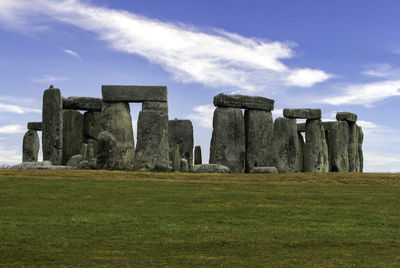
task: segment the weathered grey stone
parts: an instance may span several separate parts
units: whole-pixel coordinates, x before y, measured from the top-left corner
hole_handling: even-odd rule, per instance
[[[303,163],[302,158],[302,153],[301,148],[299,143],[299,139],[297,129],[296,120],[294,119],[280,117],[275,120],[274,125],[274,129],[272,146],[273,150],[273,165],[277,168],[280,173],[286,173],[301,172]]]
[[[115,137],[110,133],[106,131],[99,132],[97,139],[97,152],[96,165],[96,169],[101,169],[112,170],[120,168],[120,163],[121,159],[120,154],[118,150],[117,141]]]
[[[86,145],[88,146],[87,150],[87,154],[85,159],[89,161],[91,161],[94,157],[95,159],[94,152],[94,146],[95,145],[91,144]]]
[[[139,112],[137,131],[137,146],[135,152],[135,162],[134,166],[136,170],[164,171],[168,171],[169,156],[168,149],[168,115],[163,112],[151,110]]]
[[[168,115],[168,102],[153,102],[147,101],[142,103],[142,109],[143,111],[150,110],[155,110],[167,113]]]
[[[80,162],[84,160],[85,159],[81,156],[83,155],[78,154],[73,156],[68,160],[68,161],[66,165],[67,166],[75,168],[78,168]]]
[[[202,159],[201,146],[195,146],[194,155],[194,164],[197,165],[201,165],[202,163]]]
[[[255,167],[250,170],[250,173],[267,173],[274,174],[278,173],[278,169],[275,167]]]
[[[42,122],[28,122],[27,125],[27,129],[31,130],[42,131]]]
[[[88,144],[88,150],[89,156],[87,157],[91,157],[90,159],[86,159],[90,161],[93,158],[96,158],[97,152],[97,141],[95,139],[84,137],[84,142]],[[90,148],[91,146],[93,150],[93,154],[91,156],[90,153]]]
[[[179,144],[175,144],[172,151],[173,151],[171,159],[172,159],[172,167],[173,171],[180,171],[181,169],[181,159],[180,148]]]
[[[346,121],[354,123],[357,121],[357,115],[353,113],[347,112],[338,112],[336,115],[336,119],[340,121]]]
[[[63,109],[81,110],[92,111],[98,111],[100,112],[102,108],[102,101],[100,98],[84,97],[69,97],[67,98],[63,98]]]
[[[168,120],[168,135],[169,151],[169,155],[172,160],[173,156],[173,149],[176,144],[179,144],[181,157],[179,158],[184,158],[188,160],[189,166],[193,166],[193,148],[194,144],[193,131],[193,126],[191,120],[180,120],[174,119],[176,120]]]
[[[89,161],[90,165],[91,170],[92,169],[96,169],[97,164],[97,160],[98,159],[94,158]]]
[[[189,170],[189,165],[187,159],[183,158],[181,160],[181,171],[186,172],[190,171]]]
[[[50,88],[44,91],[43,98],[42,121],[42,142],[43,160],[50,160],[53,165],[60,165],[62,162],[63,152],[62,154],[63,145],[62,147],[63,139],[62,97],[60,90],[50,86]]]
[[[322,122],[324,129],[324,131],[328,131],[332,129],[337,127],[337,121],[325,121],[327,122]]]
[[[274,109],[274,100],[263,97],[254,96],[238,95],[229,95],[220,93],[220,94],[215,96],[213,102],[215,106],[220,107],[226,107],[246,109],[252,109],[270,111]]]
[[[103,101],[107,101],[138,102],[152,101],[159,102],[167,102],[167,87],[163,86],[136,86],[114,85],[102,85],[102,95]]]
[[[315,119],[313,120],[306,120],[306,130],[305,134],[306,138],[306,141],[304,145],[304,172],[329,172],[328,149],[327,144],[325,138],[325,134],[321,119]]]
[[[226,166],[233,172],[244,172],[245,158],[246,153],[244,117],[240,108],[233,108],[217,107],[214,112],[213,121],[213,129],[210,150],[210,164],[218,164]]]
[[[64,110],[62,114],[63,114],[63,144],[62,148],[63,153],[62,164],[65,165],[73,155],[79,154],[83,140],[83,118],[82,114],[78,111],[72,110]]]
[[[330,123],[330,128],[325,129],[326,137],[326,141],[328,146],[329,158],[329,166],[330,166],[329,170],[332,172],[348,172],[349,170],[348,148],[349,140],[349,131],[348,127],[347,122],[341,121],[337,121]]]
[[[85,136],[94,139],[96,139],[98,135],[102,130],[101,122],[101,112],[97,112],[89,111],[84,113],[83,118],[83,132]]]
[[[302,133],[298,132],[297,134],[298,136],[299,152],[299,157],[300,161],[301,173],[304,169],[304,149],[305,145],[304,138]]]
[[[86,159],[87,157],[87,151],[88,145],[86,143],[82,143],[80,151],[80,153],[78,154],[82,155],[83,159]]]
[[[305,132],[305,123],[298,123],[297,126],[297,131],[300,132]]]
[[[80,169],[87,170],[91,169],[91,166],[89,161],[87,160],[83,160],[79,163],[77,168]]]
[[[23,154],[22,161],[25,162],[37,162],[38,160],[38,154],[40,145],[39,141],[39,137],[36,130],[28,130],[25,134],[23,138]]]
[[[348,147],[349,167],[349,172],[357,172],[359,171],[359,167],[358,163],[359,159],[358,152],[358,142],[359,144],[358,135],[357,126],[354,122],[347,121],[349,129],[349,143]]]
[[[129,104],[124,102],[104,102],[102,108],[102,112],[101,121],[102,129],[111,133],[116,139],[118,152],[120,153],[119,160],[119,164],[118,169],[129,170],[133,170],[134,154],[134,140],[132,122]],[[117,166],[113,167],[117,169]]]
[[[284,109],[283,112],[284,117],[289,118],[308,119],[319,119],[323,116],[322,115],[321,109],[313,109],[307,108],[304,108],[300,109]]]
[[[363,152],[362,146],[363,144],[364,134],[361,127],[359,126],[357,126],[358,130],[358,147],[359,165],[359,172],[363,172],[363,161],[364,163]]]
[[[271,112],[267,111],[257,110],[246,110],[244,118],[245,118],[245,126],[246,148],[246,158],[245,171],[248,172],[255,167],[264,166],[268,166],[272,164],[272,149],[273,127],[273,121]]]
[[[204,164],[200,165],[195,165],[192,167],[192,171],[196,173],[231,173],[231,170],[227,167],[222,165],[216,164]]]
[[[56,165],[52,165],[50,161],[45,161],[41,162],[24,162],[17,165],[12,166],[8,169],[17,170],[60,170],[71,169],[71,167]]]

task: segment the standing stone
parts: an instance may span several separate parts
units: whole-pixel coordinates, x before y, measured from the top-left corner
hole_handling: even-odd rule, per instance
[[[301,155],[302,155],[301,148],[299,143],[299,139],[297,130],[296,119],[284,118],[280,117],[275,120],[274,125],[272,148],[273,148],[273,165],[277,168],[280,173],[288,173],[301,172],[303,163]]]
[[[93,157],[91,158],[96,158],[97,152],[97,140],[95,139],[88,138],[84,138],[84,143],[87,143],[88,145],[88,151],[91,146],[93,150],[93,155],[92,155]],[[88,159],[89,161],[92,159]]]
[[[363,151],[362,147],[364,136],[364,134],[361,127],[359,125],[358,128],[358,147],[359,165],[359,172],[363,172],[363,160],[364,162],[363,155]]]
[[[82,143],[80,151],[79,155],[80,154],[83,158],[84,159],[88,158],[87,157],[87,151],[88,145],[86,143]]]
[[[70,158],[75,155],[79,154],[83,140],[83,118],[82,114],[78,111],[72,110],[63,110],[63,151],[62,165],[66,165]]]
[[[172,160],[172,167],[173,171],[180,171],[181,169],[181,161],[180,146],[179,144],[175,144],[173,147]]]
[[[272,165],[272,150],[271,146],[273,135],[273,121],[271,112],[267,111],[257,110],[245,110],[245,116],[244,114],[245,124],[246,150],[246,161],[245,170],[247,173],[255,167],[268,166]]]
[[[50,86],[50,88],[44,91],[43,98],[42,121],[42,140],[43,160],[49,160],[54,165],[60,165],[62,162],[63,153],[62,152],[63,132],[62,103],[62,98],[60,90]]]
[[[101,114],[102,129],[111,133],[116,139],[118,150],[120,154],[119,159],[119,165],[115,168],[126,170],[132,170],[133,166],[134,156],[134,142],[132,122],[129,104],[125,102],[104,102],[102,106],[102,116]]]
[[[190,167],[193,166],[193,148],[194,144],[193,131],[193,126],[191,120],[180,120],[176,119],[174,120],[168,120],[168,140],[170,153],[169,154],[170,159],[174,158],[173,157],[173,150],[175,145],[179,143],[181,158],[187,159]]]
[[[312,120],[306,120],[306,141],[304,145],[304,172],[329,172],[328,149],[327,144],[325,138],[325,134],[321,119],[316,119]]]
[[[301,173],[304,169],[304,149],[305,145],[304,138],[302,134],[303,133],[298,132],[298,138],[299,146],[300,150],[299,155],[301,169]]]
[[[244,117],[240,108],[233,108],[217,107],[214,112],[213,121],[213,130],[210,148],[210,164],[218,164],[226,166],[233,172],[244,172],[246,150],[245,137]]]
[[[168,136],[168,115],[164,112],[153,110],[146,110],[139,113],[137,128],[137,144],[135,152],[135,161],[134,166],[135,170],[166,171],[168,170],[169,159]]]
[[[94,149],[93,144],[88,144],[87,154],[86,156],[86,160],[88,160],[90,162],[94,157]]]
[[[349,172],[357,172],[359,171],[359,167],[358,162],[359,162],[358,155],[358,142],[359,144],[358,138],[357,127],[356,123],[355,123],[348,121],[349,133],[348,158],[349,156]]]
[[[195,146],[194,155],[194,164],[197,165],[201,165],[202,163],[202,159],[201,146]]]
[[[118,169],[120,165],[120,154],[118,150],[117,141],[115,137],[110,133],[106,131],[99,132],[97,139],[98,143],[97,152],[97,156],[96,169],[102,169],[111,170]]]
[[[101,121],[101,112],[98,112],[88,111],[84,113],[83,118],[83,131],[85,138],[87,138],[96,139],[98,135],[101,131],[102,130]]]
[[[23,138],[23,157],[22,162],[37,162],[38,160],[39,144],[39,138],[36,130],[28,130],[25,134]]]
[[[189,170],[189,165],[187,159],[183,158],[181,160],[181,171],[186,172],[190,171]]]
[[[328,169],[332,172],[348,172],[349,170],[348,146],[349,142],[349,131],[348,127],[347,122],[341,121],[337,121],[329,123],[329,129],[325,127],[328,124],[324,124],[324,130],[325,129],[327,145],[328,145],[329,163],[330,168]]]

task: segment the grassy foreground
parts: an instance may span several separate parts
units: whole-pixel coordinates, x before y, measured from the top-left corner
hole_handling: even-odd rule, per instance
[[[0,170],[0,266],[93,266],[133,266],[138,267],[161,266],[220,266],[261,267],[282,266],[328,267],[335,266],[400,267],[400,174],[279,174],[273,175],[231,174],[145,173],[98,171],[18,171]]]

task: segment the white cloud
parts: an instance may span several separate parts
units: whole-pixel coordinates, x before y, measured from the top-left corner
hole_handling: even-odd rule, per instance
[[[293,57],[294,53],[289,43],[268,41],[252,38],[248,38],[221,30],[214,30],[210,34],[188,25],[169,23],[151,19],[128,12],[98,7],[75,0],[62,1],[40,0],[23,0],[17,1],[0,0],[0,20],[8,26],[16,24],[18,29],[22,29],[25,20],[26,30],[31,30],[32,26],[41,27],[48,24],[49,19],[68,24],[96,33],[103,40],[109,43],[112,48],[122,52],[139,55],[160,66],[172,74],[175,79],[182,82],[195,82],[214,87],[224,87],[249,93],[261,91],[273,86],[280,85],[281,87],[285,85],[303,87],[308,87],[328,79],[330,75],[322,71],[308,68],[301,69],[297,68],[291,69],[280,60]]]
[[[197,112],[195,114],[191,114],[187,116],[189,119],[194,121],[198,123],[201,127],[212,129],[213,114],[215,109],[215,107],[211,105],[202,105],[194,107],[193,111]]]
[[[374,64],[370,65],[368,69],[362,72],[364,75],[373,77],[390,79],[393,80],[397,80],[400,75],[400,68],[395,67],[390,64],[385,63],[383,64]]]
[[[32,108],[28,108],[17,105],[11,104],[0,103],[0,112],[13,113],[19,114],[34,113],[41,113],[41,110]]]
[[[15,134],[22,133],[26,132],[26,127],[22,125],[12,124],[8,125],[0,126],[0,134]]]
[[[66,77],[60,77],[49,75],[45,75],[45,76],[38,78],[33,78],[30,80],[36,83],[54,83],[58,81],[64,81],[69,79]]]
[[[279,117],[282,117],[283,115],[283,109],[275,109],[271,111],[272,114],[275,119]]]
[[[80,59],[80,55],[76,52],[72,50],[68,49],[64,49],[66,50],[63,50],[63,52],[74,57],[78,59]]]
[[[0,163],[14,163],[12,164],[18,163],[22,161],[22,155],[20,150],[14,149],[10,149],[3,147],[5,146],[0,145]]]

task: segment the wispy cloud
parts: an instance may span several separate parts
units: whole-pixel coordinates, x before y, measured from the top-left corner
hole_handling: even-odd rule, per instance
[[[74,51],[69,49],[65,49],[64,51],[63,49],[63,52],[76,58],[79,59],[81,58],[79,54],[78,53]]]
[[[0,126],[0,134],[13,134],[24,133],[26,131],[26,127],[22,125],[12,124],[8,125]]]
[[[309,87],[329,79],[331,75],[321,70],[308,68],[290,68],[281,61],[292,58],[295,54],[290,43],[263,40],[246,37],[216,29],[206,32],[189,25],[163,22],[134,14],[129,12],[98,7],[76,0],[62,1],[40,0],[28,0],[12,1],[0,0],[0,21],[9,26],[15,22],[19,29],[23,28],[24,23],[38,27],[47,26],[49,19],[68,24],[96,33],[103,40],[109,43],[112,48],[126,53],[139,55],[146,58],[151,62],[158,64],[173,75],[176,80],[183,82],[197,82],[208,86],[219,87],[251,93],[262,91],[272,86],[282,86]]]
[[[19,114],[34,113],[41,113],[41,111],[40,109],[28,108],[17,105],[12,104],[0,103],[0,112],[13,113]]]
[[[16,149],[12,149],[6,148],[2,145],[0,145],[0,163],[17,163],[22,161],[22,158],[21,151]]]
[[[382,64],[374,64],[369,66],[366,70],[362,72],[362,74],[373,77],[389,79],[396,80],[400,77],[400,68],[396,68],[390,64],[384,63]]]
[[[45,75],[45,76],[38,78],[33,78],[30,80],[36,83],[54,83],[58,81],[63,81],[68,80],[68,77],[60,77],[49,75]]]
[[[194,114],[191,114],[187,116],[190,120],[192,120],[196,122],[201,126],[205,128],[212,129],[213,114],[215,109],[216,108],[212,105],[201,105],[193,108]]]

